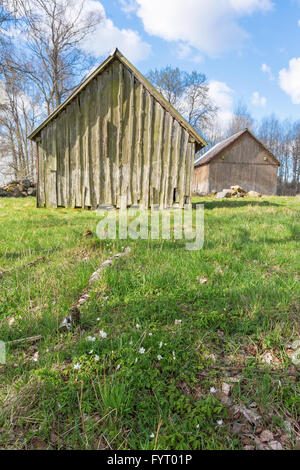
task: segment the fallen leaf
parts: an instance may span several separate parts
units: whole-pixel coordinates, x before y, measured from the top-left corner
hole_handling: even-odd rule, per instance
[[[223,382],[222,385],[222,391],[224,395],[229,396],[231,392],[231,386],[225,382]]]
[[[270,444],[269,445],[271,449],[276,451],[283,450],[283,448],[280,442],[276,441],[272,441],[268,443]]]
[[[274,437],[272,432],[268,430],[264,430],[260,435],[260,440],[263,442],[269,442],[274,440]]]
[[[40,450],[46,450],[47,448],[46,443],[39,437],[34,437],[31,442],[33,449]]]
[[[256,413],[252,410],[248,409],[244,406],[234,406],[233,411],[234,409],[234,414],[240,414],[244,416],[251,424],[256,424],[261,420],[261,416]]]

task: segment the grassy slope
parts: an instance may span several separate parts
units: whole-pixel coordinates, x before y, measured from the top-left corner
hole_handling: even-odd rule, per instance
[[[299,250],[300,206],[298,199],[273,197],[259,200],[221,201],[205,198],[205,245],[202,251],[187,252],[182,241],[145,241],[129,242],[133,249],[130,258],[118,261],[92,290],[90,302],[82,307],[82,328],[64,336],[56,331],[59,323],[101,262],[120,250],[125,242],[105,242],[95,239],[81,239],[86,228],[95,231],[97,219],[95,213],[76,210],[36,210],[33,200],[0,200],[0,270],[17,268],[0,280],[0,339],[8,341],[41,333],[43,340],[36,345],[8,346],[7,365],[0,367],[0,448],[167,449],[239,449],[255,441],[263,429],[269,429],[285,448],[293,448],[299,435],[300,404],[297,378],[286,374],[294,371],[286,345],[299,338],[300,292],[299,288],[300,260]],[[244,404],[248,409],[254,401],[256,413],[262,416],[262,423],[254,427],[241,416],[234,416],[232,405]],[[220,391],[222,382],[230,383],[232,376],[235,380],[231,387],[230,403]],[[272,353],[272,367],[279,375],[269,373],[271,368],[262,362],[262,355]],[[22,269],[23,265],[41,256],[46,257],[35,266]],[[232,425],[238,422],[243,426],[239,433],[233,434]],[[108,339],[100,339],[99,330],[107,331]],[[220,366],[238,367],[236,371],[224,371]],[[207,285],[199,284],[198,277],[208,279]],[[88,336],[95,336],[96,342],[87,341]],[[80,364],[80,370],[74,370],[74,364]],[[145,354],[138,353],[143,346]]]

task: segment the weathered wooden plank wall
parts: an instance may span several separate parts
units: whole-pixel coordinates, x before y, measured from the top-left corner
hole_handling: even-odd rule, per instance
[[[147,208],[153,204],[163,207],[172,206],[174,202],[182,206],[190,201],[192,188],[193,166],[196,145],[186,130],[152,95],[125,65],[116,59],[100,74],[93,79],[67,106],[60,114],[42,129],[38,145],[39,149],[39,206],[88,207],[96,208],[102,205],[109,204],[123,209],[131,205],[138,205]]]
[[[235,185],[239,185],[247,191],[253,190],[266,195],[272,195],[276,194],[277,186],[277,179],[278,167],[273,161],[266,150],[252,137],[246,134],[225,150],[207,165],[198,166],[194,169],[193,190],[193,194],[208,194],[215,191],[221,191]]]

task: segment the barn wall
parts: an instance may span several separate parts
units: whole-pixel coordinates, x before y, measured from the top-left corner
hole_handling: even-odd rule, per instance
[[[152,96],[125,66],[116,59],[107,69],[98,76],[54,119],[41,131],[39,146],[39,181],[38,196],[39,206],[88,207],[96,208],[100,205],[110,204],[120,208],[139,204],[146,208],[153,204],[158,204],[162,207],[169,207],[175,202],[181,205],[190,202],[192,188],[191,184],[195,151],[195,143],[191,142],[187,132]]]
[[[193,186],[193,194],[197,195],[208,194],[209,194],[210,190],[209,185],[209,165],[204,165],[202,166],[197,167],[194,169]]]
[[[277,188],[277,178],[278,168],[270,156],[256,140],[248,134],[246,134],[226,149],[214,160],[209,163],[209,192],[218,191],[229,188],[234,185],[239,185],[247,191],[253,190],[268,195],[272,195],[276,194]]]

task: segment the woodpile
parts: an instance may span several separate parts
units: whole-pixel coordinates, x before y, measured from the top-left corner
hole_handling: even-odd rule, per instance
[[[215,194],[215,195],[217,199],[230,198],[234,197],[239,198],[243,198],[247,196],[250,197],[259,197],[263,196],[259,193],[255,191],[251,191],[247,193],[242,187],[238,186],[231,186],[231,188],[229,189],[222,189],[224,190]]]
[[[13,181],[5,185],[0,187],[0,197],[26,197],[30,196],[35,197],[36,195],[36,184],[27,179],[22,180],[18,181]]]

